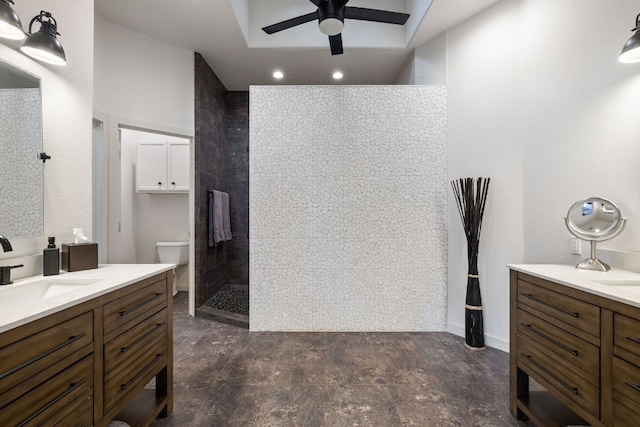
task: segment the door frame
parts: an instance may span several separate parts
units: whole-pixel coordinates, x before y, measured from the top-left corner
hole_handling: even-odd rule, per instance
[[[102,141],[100,154],[102,162],[102,173],[100,179],[102,197],[101,204],[102,212],[98,213],[92,212],[92,234],[94,234],[96,229],[95,223],[97,219],[102,219],[102,231],[101,236],[92,236],[101,245],[101,254],[100,263],[109,263],[109,167],[109,119],[108,115],[98,110],[94,110],[92,120],[102,123]],[[92,140],[92,159],[96,153],[93,152],[94,144]],[[94,177],[93,172],[94,164],[92,164],[92,180]],[[94,199],[92,208],[95,209],[95,199]],[[93,190],[94,183],[92,183],[92,192]],[[92,198],[96,198],[94,193]]]
[[[121,220],[121,161],[120,157],[121,145],[120,129],[128,129],[177,137],[188,139],[191,147],[190,152],[190,176],[189,205],[189,286],[189,312],[190,316],[195,316],[195,242],[194,238],[195,232],[195,149],[194,144],[195,138],[194,131],[187,129],[113,115],[107,115],[108,129],[108,169],[109,173],[108,184],[108,236],[109,242],[108,263],[120,263],[120,234],[119,227]]]

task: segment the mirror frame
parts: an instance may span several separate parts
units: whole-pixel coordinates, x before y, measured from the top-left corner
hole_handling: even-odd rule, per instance
[[[606,199],[598,197],[589,197],[578,201],[571,205],[564,220],[566,226],[570,233],[582,240],[590,241],[590,257],[576,265],[576,268],[599,271],[610,271],[610,266],[598,259],[596,255],[596,242],[608,240],[616,236],[622,232],[626,225],[627,219],[623,217],[621,212],[616,204]],[[585,203],[599,203],[598,209],[607,206],[613,207],[614,218],[614,222],[609,226],[598,232],[587,230],[576,225],[574,217],[583,211]]]

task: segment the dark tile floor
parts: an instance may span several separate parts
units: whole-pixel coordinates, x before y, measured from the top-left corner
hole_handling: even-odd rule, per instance
[[[174,323],[174,411],[168,418],[156,420],[152,426],[305,426],[419,426],[423,427],[470,426],[526,426],[530,424],[514,421],[508,410],[508,354],[490,348],[482,352],[472,352],[464,348],[462,339],[446,333],[286,333],[250,332],[244,329],[187,315],[187,293],[181,293],[175,298]]]

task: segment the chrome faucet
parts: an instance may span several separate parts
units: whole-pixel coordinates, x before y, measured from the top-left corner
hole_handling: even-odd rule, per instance
[[[25,265],[21,264],[20,265],[8,266],[0,266],[0,285],[7,285],[13,283],[11,280],[11,269],[16,268],[22,267]],[[9,252],[13,250],[11,244],[8,239],[4,236],[0,234],[0,244],[4,252]]]

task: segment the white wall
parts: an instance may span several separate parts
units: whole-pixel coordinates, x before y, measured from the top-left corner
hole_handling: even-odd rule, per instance
[[[628,37],[638,11],[637,0],[606,2],[596,0],[504,0],[491,8],[447,32],[449,109],[449,176],[490,176],[492,181],[482,234],[480,254],[480,278],[483,295],[487,344],[506,349],[508,340],[508,280],[507,263],[552,263],[575,264],[586,256],[587,246],[583,244],[584,256],[569,255],[568,236],[562,219],[571,204],[582,197],[601,196],[615,201],[630,220],[624,234],[600,246],[635,252],[640,251],[640,194],[637,190],[640,174],[639,113],[640,65],[625,65],[617,63],[617,55]],[[463,335],[464,293],[466,265],[462,230],[454,202],[449,196],[449,329]]]
[[[356,86],[256,86],[250,88],[250,247],[250,298],[252,330],[359,331],[410,331],[443,330],[446,322],[446,197],[446,91],[444,87]]]
[[[158,124],[175,129],[177,133],[193,134],[194,122],[194,52],[157,40],[114,23],[95,13],[95,63],[94,108],[111,116]]]
[[[401,71],[396,79],[395,84],[422,85],[447,85],[447,45],[446,34],[444,33],[415,48],[409,59]]]
[[[520,9],[518,1],[506,0],[447,33],[448,57],[449,126],[448,165],[449,179],[464,177],[490,177],[491,181],[480,241],[479,270],[484,309],[484,322],[487,345],[507,348],[509,332],[508,315],[508,271],[505,264],[523,262],[523,151],[520,90]],[[449,330],[464,336],[464,312],[467,266],[465,237],[451,189],[449,195],[449,304],[448,308]]]
[[[59,67],[41,64],[18,52],[19,43],[3,40],[0,44],[0,59],[41,77],[43,112],[43,148],[52,158],[44,166],[44,201],[45,217],[44,230],[45,236],[55,236],[58,243],[73,241],[71,231],[73,227],[82,227],[87,233],[91,232],[92,205],[91,180],[92,98],[93,72],[93,3],[82,0],[60,0],[53,2],[38,0],[21,0],[14,7],[25,25],[42,10],[50,11],[58,23],[61,42],[65,50],[68,64],[64,67]],[[46,246],[46,237],[14,241],[14,253],[0,253],[0,260],[20,256],[20,261],[25,263],[25,268],[13,270],[13,277],[18,278],[40,273],[42,268],[41,250]]]
[[[137,141],[177,141],[190,142],[185,139],[164,135],[127,129],[121,129],[121,204],[122,210],[120,251],[122,263],[155,263],[159,262],[155,245],[158,241],[189,241],[189,202],[187,193],[156,194],[142,193],[136,193],[136,166],[137,162],[136,145]],[[177,275],[179,290],[188,290],[188,269],[185,264],[177,269]]]
[[[638,138],[640,134],[640,102],[640,64],[621,64],[616,60],[622,46],[631,35],[640,4],[633,0],[621,0],[614,2],[567,0],[556,2],[523,1],[523,48],[528,54],[522,56],[522,113],[527,119],[523,132],[525,148],[524,157],[525,207],[524,211],[525,261],[538,263],[557,262],[574,264],[584,258],[569,254],[567,232],[562,220],[572,202],[592,195],[608,198],[615,202],[629,219],[627,228],[620,236],[598,246],[628,251],[640,252],[640,145]],[[529,206],[543,205],[547,208],[537,213]],[[585,27],[597,29],[585,32]],[[583,244],[585,256],[588,245]]]
[[[107,116],[110,130],[109,145],[117,144],[117,130],[119,125],[189,137],[194,136],[194,52],[157,40],[114,23],[95,13],[95,61],[94,108]],[[123,204],[116,214],[111,208],[111,240],[118,240],[113,236],[114,218],[120,215],[122,227],[119,236],[123,251],[118,262],[158,262],[155,253],[155,242],[165,240],[189,240],[190,218],[189,209],[193,202],[187,194],[132,196],[130,192],[123,192],[120,199]],[[180,290],[187,290],[189,279],[187,266],[180,266],[177,271],[178,286]],[[130,142],[122,140],[122,178],[126,180],[130,170],[126,171],[125,154],[131,147]],[[131,190],[133,183],[123,181],[121,187]],[[110,166],[112,172],[119,168]]]

